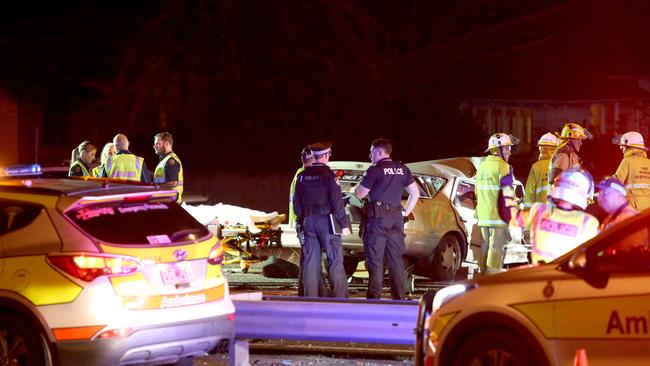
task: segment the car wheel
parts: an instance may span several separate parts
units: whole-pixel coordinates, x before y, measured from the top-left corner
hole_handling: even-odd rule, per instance
[[[539,366],[540,364],[535,357],[535,352],[532,352],[529,346],[514,334],[506,333],[502,331],[486,331],[475,336],[464,342],[457,352],[454,358],[450,364],[456,366],[464,366],[468,365],[477,366]]]
[[[45,357],[43,346],[40,340],[40,335],[29,322],[16,314],[4,313],[0,315],[0,365],[15,365],[38,366],[45,364]]]
[[[431,277],[435,280],[451,280],[455,278],[457,272],[461,265],[462,258],[461,241],[455,234],[447,234],[442,237],[431,258]]]

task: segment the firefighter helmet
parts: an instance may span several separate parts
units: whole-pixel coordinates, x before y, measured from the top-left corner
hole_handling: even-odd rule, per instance
[[[492,149],[504,146],[511,146],[515,145],[519,143],[518,139],[512,135],[507,134],[503,133],[495,133],[489,138],[488,147],[484,152],[487,152]]]
[[[643,137],[640,133],[633,131],[624,134],[620,136],[617,136],[612,139],[612,143],[622,146],[624,146],[647,150],[645,146]]]
[[[589,201],[592,197],[594,193],[594,184],[593,179],[590,173],[582,169],[573,168],[564,171],[554,179],[550,195],[553,200],[563,200],[583,209],[585,209]]]
[[[559,145],[559,141],[557,136],[553,133],[548,132],[542,135],[538,141],[537,145],[540,146],[547,146],[556,147]]]
[[[560,139],[578,139],[582,140],[587,139],[592,139],[593,137],[589,131],[583,127],[576,123],[570,122],[565,124],[562,130],[560,135]]]

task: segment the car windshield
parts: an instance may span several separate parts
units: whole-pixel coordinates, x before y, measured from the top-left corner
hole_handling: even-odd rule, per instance
[[[103,242],[118,244],[168,244],[186,241],[192,241],[209,235],[209,231],[192,217],[188,212],[175,203],[171,202],[148,202],[128,204],[112,202],[110,203],[80,207],[66,212],[67,217],[89,235]]]

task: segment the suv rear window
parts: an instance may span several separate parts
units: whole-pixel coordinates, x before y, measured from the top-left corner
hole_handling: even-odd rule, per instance
[[[185,210],[175,203],[171,202],[144,202],[131,204],[117,203],[111,203],[81,207],[77,209],[66,212],[66,216],[70,219],[89,235],[103,242],[118,244],[168,244],[194,240],[209,235],[209,231],[197,221]]]

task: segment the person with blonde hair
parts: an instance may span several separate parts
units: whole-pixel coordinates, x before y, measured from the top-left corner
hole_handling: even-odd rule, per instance
[[[92,173],[93,177],[101,177],[102,170],[106,164],[107,160],[116,153],[116,149],[114,143],[109,142],[104,145],[100,157],[100,165],[92,169]]]
[[[92,176],[90,167],[92,163],[95,159],[95,155],[97,150],[93,144],[86,140],[82,142],[72,151],[69,172],[69,177],[83,177]]]

